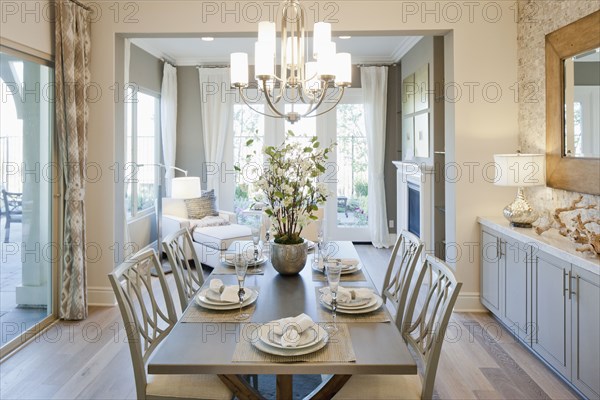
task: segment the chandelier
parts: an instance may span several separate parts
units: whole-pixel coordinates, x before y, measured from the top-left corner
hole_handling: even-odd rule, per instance
[[[297,0],[288,0],[284,5],[281,21],[281,36],[279,77],[276,73],[276,23],[267,21],[260,22],[258,29],[258,40],[255,44],[255,78],[261,93],[265,96],[268,112],[262,112],[253,108],[247,94],[249,84],[248,73],[248,53],[231,53],[231,85],[239,90],[241,99],[255,112],[271,117],[284,118],[293,124],[304,117],[316,117],[334,109],[343,97],[344,89],[351,85],[351,55],[347,53],[336,53],[336,45],[331,39],[331,24],[323,22],[315,23],[313,33],[312,61],[308,61],[308,49],[304,21],[304,11]],[[284,113],[275,106],[283,99],[292,104],[291,111]],[[306,110],[296,111],[296,104],[307,104]],[[329,92],[338,88],[337,94]],[[328,103],[323,104],[326,98]]]

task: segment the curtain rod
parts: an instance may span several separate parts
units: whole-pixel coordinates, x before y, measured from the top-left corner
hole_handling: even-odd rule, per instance
[[[175,63],[171,61],[164,58],[160,58],[161,61],[170,65],[174,67],[176,67]]]
[[[88,11],[91,11],[91,8],[85,5],[79,1],[77,0],[68,0],[73,3],[74,3],[79,6]]]
[[[207,68],[230,68],[230,66],[228,65],[196,65],[197,70],[198,69]]]
[[[365,67],[379,67],[384,66],[388,67],[393,66],[397,66],[397,64],[396,63],[393,63],[389,64],[356,64],[356,67],[360,68]]]

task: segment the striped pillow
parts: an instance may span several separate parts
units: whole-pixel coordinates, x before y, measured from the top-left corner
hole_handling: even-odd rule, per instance
[[[217,216],[219,215],[216,204],[216,197],[214,194],[214,189],[209,191],[204,191],[201,197],[197,198],[189,199],[184,199],[186,206],[189,219],[201,219],[207,216]]]

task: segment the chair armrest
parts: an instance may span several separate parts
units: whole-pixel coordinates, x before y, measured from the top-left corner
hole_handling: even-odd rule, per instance
[[[232,224],[236,224],[237,222],[237,217],[235,213],[226,211],[219,211],[219,216],[224,219],[228,221]]]

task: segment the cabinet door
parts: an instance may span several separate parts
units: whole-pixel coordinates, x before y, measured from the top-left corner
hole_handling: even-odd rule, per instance
[[[528,259],[528,246],[509,238],[503,238],[501,244],[501,256],[504,262],[500,264],[504,266],[504,291],[503,296],[504,300],[503,315],[503,320],[514,333],[530,344],[529,329],[529,314],[528,310],[529,300],[530,277]]]
[[[494,314],[501,316],[500,306],[501,304],[501,280],[500,257],[500,252],[499,237],[484,230],[482,232],[481,277],[481,302]]]
[[[533,349],[564,376],[570,378],[571,354],[570,344],[571,306],[567,291],[568,285],[568,272],[572,269],[570,264],[540,251],[532,247],[532,297],[532,345]]]
[[[599,275],[573,266],[570,291],[572,299],[572,366],[572,383],[589,398],[600,398],[600,279]]]

